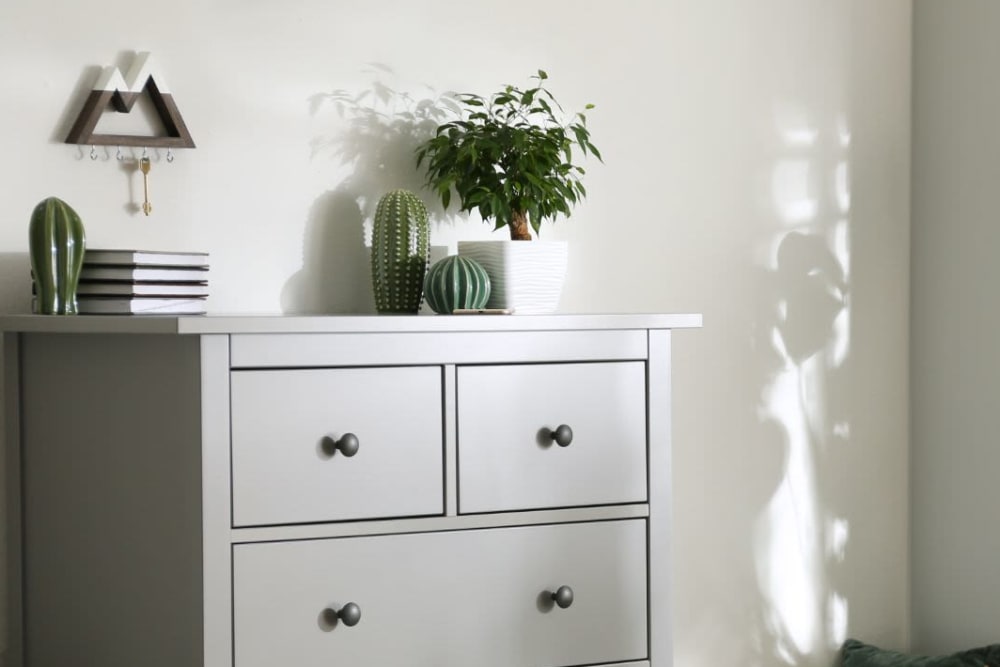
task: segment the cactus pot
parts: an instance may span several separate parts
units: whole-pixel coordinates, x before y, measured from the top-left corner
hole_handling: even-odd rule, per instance
[[[568,263],[568,243],[564,241],[521,241],[504,240],[500,241],[458,241],[458,252],[460,256],[476,259],[486,270],[491,280],[491,293],[486,307],[511,310],[516,314],[546,314],[555,312],[559,305]]]
[[[76,293],[85,252],[85,232],[80,217],[67,203],[53,196],[39,203],[32,212],[29,228],[29,253],[35,288],[35,312],[43,314],[77,314]]]

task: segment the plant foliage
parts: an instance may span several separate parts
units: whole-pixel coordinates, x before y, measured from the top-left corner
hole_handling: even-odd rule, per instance
[[[567,122],[562,121],[563,110],[545,84],[548,74],[539,69],[532,86],[524,90],[508,85],[488,98],[473,94],[461,94],[456,97],[462,106],[458,119],[439,125],[435,135],[417,147],[417,165],[427,164],[427,184],[448,208],[453,192],[457,193],[462,211],[477,210],[484,220],[495,220],[495,230],[508,225],[512,239],[531,239],[528,223],[538,235],[542,221],[561,215],[569,216],[571,207],[588,194],[581,180],[586,171],[574,162],[575,158],[592,154],[601,161],[601,154],[592,142],[584,111],[578,112]],[[583,111],[593,109],[589,103]]]

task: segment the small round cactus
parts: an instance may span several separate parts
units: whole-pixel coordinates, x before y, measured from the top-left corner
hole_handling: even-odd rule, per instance
[[[377,204],[374,220],[371,254],[372,278],[376,309],[380,313],[418,313],[423,297],[423,283],[429,261],[429,229],[427,208],[418,196],[409,191],[398,189],[385,194]]]
[[[481,264],[470,258],[458,255],[453,255],[437,261],[429,270],[425,282],[425,292],[428,304],[437,314],[449,314],[458,309],[476,309],[485,307],[489,298],[491,287],[489,276]]]

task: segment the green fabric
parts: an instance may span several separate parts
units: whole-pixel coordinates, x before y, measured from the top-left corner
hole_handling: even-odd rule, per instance
[[[929,657],[908,655],[893,651],[878,648],[849,638],[843,645],[841,653],[841,667],[1000,667],[1000,643],[972,649],[945,656]]]

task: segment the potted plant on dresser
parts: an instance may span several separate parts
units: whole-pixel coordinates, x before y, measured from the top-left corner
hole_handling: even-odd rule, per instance
[[[458,247],[459,254],[475,259],[486,268],[492,284],[488,308],[505,308],[524,314],[553,312],[557,308],[568,259],[566,242],[533,240],[532,229],[537,237],[543,221],[569,215],[572,207],[587,195],[581,180],[586,171],[574,161],[591,153],[600,161],[601,154],[591,141],[584,111],[564,120],[562,108],[545,85],[548,75],[540,69],[526,90],[509,85],[488,97],[471,94],[459,94],[460,116],[439,126],[435,135],[417,147],[417,166],[426,164],[428,185],[448,208],[454,191],[464,212],[478,211],[484,221],[492,221],[496,230],[509,229],[510,241],[460,241]]]

